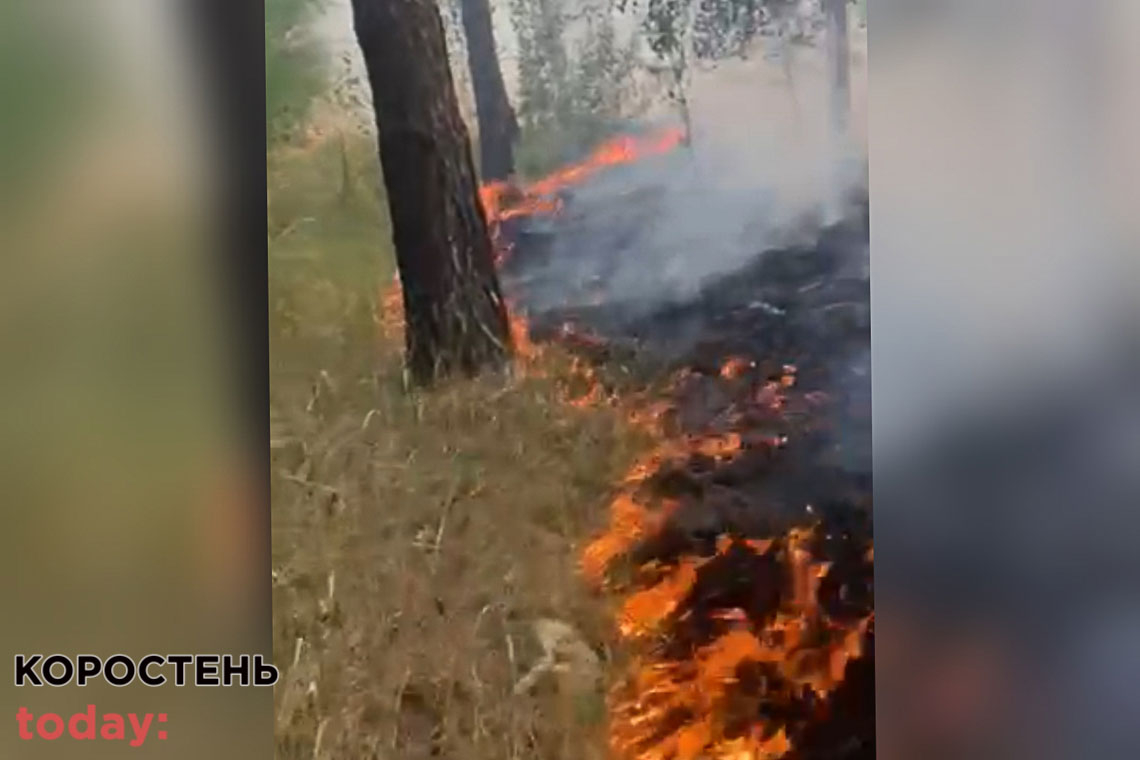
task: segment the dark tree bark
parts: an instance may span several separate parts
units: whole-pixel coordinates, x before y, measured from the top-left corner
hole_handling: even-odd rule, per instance
[[[355,28],[370,80],[379,136],[379,150],[389,206],[404,303],[407,365],[413,381],[421,385],[458,371],[468,375],[503,362],[510,349],[508,321],[495,270],[493,251],[477,187],[468,135],[460,114],[448,63],[443,26],[433,0],[352,0]]]
[[[507,96],[496,50],[489,0],[461,0],[462,19],[466,41],[468,61],[476,103],[479,131],[481,173],[484,180],[506,180],[514,171],[514,143],[518,135],[518,127],[515,115]]]

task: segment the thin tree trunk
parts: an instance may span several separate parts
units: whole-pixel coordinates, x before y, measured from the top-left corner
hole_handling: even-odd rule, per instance
[[[825,0],[824,8],[827,23],[826,40],[830,86],[831,170],[832,178],[827,200],[827,215],[831,221],[843,216],[846,191],[849,182],[851,151],[849,127],[851,106],[850,85],[850,55],[847,0]]]
[[[848,130],[850,114],[850,60],[847,0],[825,0],[825,10],[827,22],[827,46],[831,96],[830,105],[832,129],[838,137],[845,138]]]
[[[803,119],[801,105],[797,94],[794,76],[794,46],[790,39],[790,31],[782,27],[779,38],[781,64],[792,109],[792,114],[797,135],[802,135]]]
[[[370,80],[379,136],[379,152],[387,194],[404,302],[407,364],[413,381],[421,385],[458,371],[468,375],[503,362],[510,349],[508,322],[494,267],[493,251],[477,188],[467,132],[461,118],[448,63],[443,26],[433,0],[352,0],[355,28]]]
[[[514,171],[514,143],[518,135],[518,125],[507,95],[496,50],[489,0],[461,0],[462,19],[466,41],[468,61],[476,103],[479,131],[481,174],[484,180],[506,180]]]

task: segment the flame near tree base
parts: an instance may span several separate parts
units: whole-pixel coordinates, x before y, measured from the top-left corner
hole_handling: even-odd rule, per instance
[[[615,626],[630,659],[610,694],[610,747],[618,760],[755,760],[873,758],[873,556],[866,487],[828,469],[825,503],[788,504],[789,485],[816,476],[821,439],[829,439],[832,399],[819,389],[799,390],[796,367],[772,365],[767,356],[729,356],[713,371],[681,370],[659,400],[620,399],[604,389],[594,368],[588,361],[575,361],[570,371],[588,391],[565,396],[571,406],[625,405],[631,424],[647,426],[659,443],[624,476],[609,507],[609,527],[586,546],[581,557],[582,575],[596,588],[618,596],[621,602]],[[504,220],[562,213],[559,191],[611,166],[670,151],[682,143],[682,131],[673,128],[646,138],[621,137],[601,146],[585,160],[524,187],[505,183],[487,184],[480,193],[502,265],[513,252],[501,235]],[[518,366],[525,372],[537,372],[542,348],[531,341],[526,316],[512,308],[511,325]],[[392,336],[403,327],[398,284],[381,295],[380,330]],[[719,398],[716,408],[705,410],[706,426],[678,425],[677,414],[694,396]],[[564,326],[558,337],[602,342]]]

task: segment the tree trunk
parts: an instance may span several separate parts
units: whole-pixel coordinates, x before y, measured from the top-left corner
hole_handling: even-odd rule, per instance
[[[848,15],[848,0],[825,0],[823,5],[826,18],[826,41],[830,87],[831,185],[827,198],[827,219],[835,222],[844,213],[846,191],[853,171],[850,138],[850,61]]]
[[[496,51],[489,0],[461,0],[462,19],[466,41],[468,61],[476,103],[479,130],[481,174],[484,180],[506,180],[514,171],[514,143],[518,135],[517,121],[507,96]]]
[[[413,381],[422,385],[457,371],[470,375],[484,367],[500,365],[511,350],[508,322],[494,267],[493,251],[477,187],[467,132],[461,118],[448,63],[443,26],[433,0],[352,0],[355,28],[370,80],[379,137],[379,152],[387,194],[404,303],[406,360]]]
[[[827,36],[828,65],[830,76],[830,106],[832,128],[836,136],[844,139],[848,130],[850,114],[850,77],[849,68],[850,60],[847,0],[825,0],[824,8],[827,22]]]

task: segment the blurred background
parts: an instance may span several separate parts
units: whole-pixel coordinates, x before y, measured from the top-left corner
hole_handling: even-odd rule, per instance
[[[1137,4],[1121,0],[899,2],[871,0],[873,26],[869,78],[877,634],[880,752],[889,757],[1134,757],[1140,750],[1140,729],[1123,715],[1140,701],[1134,643],[1140,635],[1140,571],[1133,539],[1140,528],[1140,425],[1137,369],[1139,238],[1136,213],[1140,76],[1135,39],[1140,30]]]
[[[2,642],[7,662],[17,652],[101,653],[270,652],[267,500],[263,457],[268,432],[249,423],[265,409],[265,308],[260,188],[252,193],[254,216],[232,202],[248,176],[256,189],[264,186],[260,3],[99,2],[11,2],[0,10],[3,110],[0,224],[7,271],[0,285],[0,399],[0,468],[6,522],[0,540],[5,566]],[[82,690],[14,690],[8,673],[2,692],[6,724],[18,706],[67,714],[94,702],[101,711],[168,712],[169,742],[154,740],[134,752],[151,757],[249,757],[271,753],[271,690],[113,689],[97,684]],[[12,724],[0,733],[3,757],[121,756],[122,747],[19,742]],[[243,120],[221,82],[229,82],[252,107]],[[252,289],[240,276],[243,260],[261,273]],[[236,245],[243,225],[254,232],[254,247]],[[244,343],[250,330],[259,337],[252,355]],[[252,156],[254,171],[230,156]]]
[[[889,758],[1137,757],[1140,749],[1134,706],[1140,702],[1140,568],[1136,553],[1140,411],[1136,380],[1140,126],[1140,6],[1130,0],[870,0],[868,136],[871,188],[880,753]],[[297,139],[330,96],[353,98],[359,72],[330,65],[327,44],[344,31],[301,0],[243,3],[14,0],[0,9],[0,83],[4,97],[0,150],[0,228],[7,267],[0,284],[0,477],[7,521],[0,542],[5,564],[2,640],[8,657],[17,652],[269,652],[270,565],[264,452],[268,436],[268,303],[262,266],[260,196],[266,146]],[[21,691],[5,686],[2,709],[68,712],[94,702],[103,710],[167,711],[171,739],[135,751],[154,757],[252,757],[272,753],[272,696],[267,690]],[[19,744],[12,729],[0,732],[0,756],[59,757],[59,746]],[[288,192],[275,189],[269,164],[268,234],[286,232]],[[334,305],[371,314],[376,290],[369,290]],[[341,187],[338,142],[321,169]],[[85,755],[120,756],[115,747],[90,746]],[[347,255],[367,251],[348,229]]]

